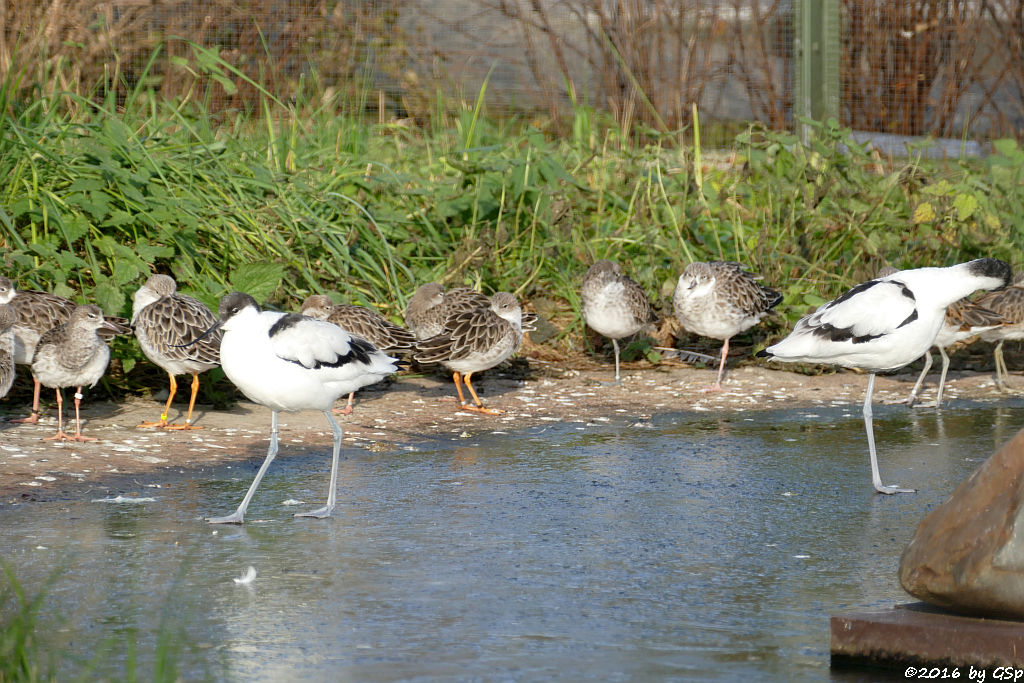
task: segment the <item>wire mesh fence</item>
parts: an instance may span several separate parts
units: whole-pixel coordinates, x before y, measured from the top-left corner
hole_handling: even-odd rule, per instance
[[[202,98],[212,111],[257,108],[269,94],[286,101],[310,96],[383,120],[411,118],[425,122],[484,91],[491,114],[543,115],[558,124],[570,125],[574,106],[585,105],[610,112],[626,131],[648,128],[669,131],[688,126],[696,102],[703,121],[714,121],[725,142],[731,132],[754,120],[777,130],[793,126],[794,8],[791,0],[197,0],[9,0],[0,7],[0,71],[27,96],[37,87],[55,87],[94,96],[112,88],[123,95],[140,84],[165,96]],[[1020,133],[1024,123],[1024,0],[839,0],[841,28],[837,50],[840,66],[840,121],[856,129],[901,134],[986,139]]]

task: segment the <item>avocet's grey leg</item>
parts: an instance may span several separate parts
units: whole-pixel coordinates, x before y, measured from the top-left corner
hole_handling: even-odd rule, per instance
[[[870,373],[863,410],[863,417],[867,434],[872,474],[873,484],[877,492],[886,494],[905,493],[914,493],[915,489],[908,489],[895,486],[887,486],[882,484],[879,472],[873,430],[872,399],[875,377],[875,373]]]
[[[940,408],[943,394],[945,381],[950,363],[950,359],[944,348],[939,347],[940,354],[942,358],[942,366],[935,404],[936,408]]]
[[[244,515],[254,493],[278,451],[278,411],[272,411],[272,419],[270,441],[267,455],[256,476],[238,508],[233,514],[222,517],[209,517],[206,521],[213,524],[235,523],[239,524],[243,523]]]
[[[340,455],[340,449],[343,436],[342,429],[333,418],[329,409],[323,413],[327,418],[333,433],[333,443],[332,466],[327,502],[325,506],[308,512],[296,513],[295,517],[304,517],[325,518],[330,516],[336,504],[336,487]]]
[[[906,402],[908,406],[913,407],[918,398],[918,394],[923,384],[927,374],[931,367],[933,360],[931,352],[930,351],[925,354],[925,364]]]

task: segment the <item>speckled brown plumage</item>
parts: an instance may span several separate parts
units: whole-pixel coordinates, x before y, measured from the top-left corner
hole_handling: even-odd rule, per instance
[[[782,294],[758,282],[761,278],[747,271],[743,265],[735,262],[713,261],[691,263],[679,278],[673,300],[676,317],[684,329],[702,336],[723,340],[722,354],[717,379],[711,389],[720,390],[731,337],[757,324],[764,315],[782,300]]]
[[[410,330],[393,323],[374,311],[364,307],[350,304],[334,304],[326,295],[310,295],[303,303],[300,312],[305,315],[332,323],[346,331],[367,340],[380,350],[389,353],[412,350],[417,338]]]
[[[612,340],[615,359],[615,382],[620,381],[620,354],[618,340],[638,333],[655,322],[656,318],[646,294],[638,283],[622,273],[620,264],[609,260],[599,260],[592,265],[584,276],[580,292],[584,319],[589,327]]]
[[[0,397],[6,396],[12,386],[15,374],[13,326],[17,320],[17,315],[13,307],[8,304],[0,304]]]
[[[480,308],[488,308],[491,304],[491,299],[479,292],[467,287],[457,287],[447,291],[438,283],[429,283],[417,289],[407,306],[405,313],[405,322],[417,339],[423,340],[439,335],[446,330],[446,321],[453,316]],[[537,318],[536,314],[521,312],[520,323],[523,331],[531,331],[535,329]]]
[[[471,383],[471,374],[496,366],[516,352],[522,339],[521,318],[521,306],[511,293],[499,292],[492,296],[487,307],[481,306],[452,315],[446,320],[444,332],[417,343],[414,359],[426,363],[441,363],[453,371],[453,376],[459,396],[460,407],[486,412],[497,412],[484,408]],[[460,383],[462,374],[475,402],[475,408],[466,406]]]
[[[35,290],[18,290],[9,278],[0,277],[0,303],[11,304],[17,315],[17,320],[12,328],[14,339],[14,359],[17,364],[28,365],[32,363],[37,345],[42,334],[55,327],[66,322],[76,307],[75,303],[63,297]],[[97,332],[103,340],[108,340],[117,334],[125,334],[128,330],[126,319],[113,316],[105,316],[105,321],[111,324],[100,328]],[[39,418],[40,393],[41,383],[34,377],[32,415],[12,422],[37,423]]]
[[[1011,285],[1001,290],[989,292],[976,299],[975,303],[1000,315],[1007,321],[1004,325],[984,332],[980,335],[983,340],[997,343],[993,353],[995,364],[997,386],[1002,390],[1010,390],[1007,382],[1008,372],[1002,350],[1003,343],[1007,340],[1024,340],[1024,284],[1021,280],[1021,274],[1018,274]]]
[[[110,354],[109,349],[98,333],[101,328],[113,333],[121,333],[122,329],[116,324],[106,320],[98,306],[89,304],[76,307],[66,322],[48,330],[39,339],[32,362],[32,373],[45,387],[55,388],[58,406],[58,433],[48,439],[85,441],[94,439],[82,436],[79,411],[82,387],[95,385],[106,370]],[[73,437],[63,432],[62,408],[63,402],[61,388],[77,386],[75,397],[76,431]]]
[[[174,429],[194,429],[191,420],[199,385],[198,374],[219,366],[219,350],[222,336],[219,330],[202,336],[217,323],[217,318],[207,306],[197,299],[178,293],[176,281],[168,275],[155,274],[135,293],[132,321],[139,344],[145,356],[168,373],[170,385],[168,400],[158,422],[143,422],[140,426]],[[184,425],[172,425],[166,420],[177,388],[176,375],[191,374],[193,379],[188,411]]]

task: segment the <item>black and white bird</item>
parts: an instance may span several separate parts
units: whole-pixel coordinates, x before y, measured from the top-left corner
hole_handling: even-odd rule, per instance
[[[638,283],[622,273],[621,267],[617,262],[603,259],[595,262],[588,270],[584,276],[580,292],[583,316],[587,325],[600,334],[612,340],[615,364],[615,383],[620,383],[620,351],[618,340],[636,334],[652,325],[657,320],[648,298]]]
[[[868,439],[873,485],[878,492],[888,494],[914,491],[899,486],[883,485],[879,474],[873,431],[871,403],[876,373],[900,368],[922,356],[933,344],[943,323],[948,305],[978,290],[991,290],[1006,286],[1011,278],[1010,267],[1004,262],[990,257],[942,268],[923,268],[906,270],[860,284],[798,321],[790,335],[755,355],[784,362],[826,363],[870,371],[862,413]]]
[[[707,389],[719,392],[725,371],[730,338],[754,326],[774,307],[782,301],[782,294],[760,283],[761,276],[752,274],[742,264],[723,261],[691,262],[678,279],[673,298],[674,312],[681,325],[689,332],[723,341],[721,356],[716,382]]]
[[[977,303],[967,296],[951,304],[947,308],[944,320],[933,345],[939,351],[942,361],[942,368],[938,385],[935,402],[928,404],[917,403],[918,396],[933,362],[931,351],[924,353],[925,362],[921,372],[910,394],[904,402],[911,407],[941,407],[945,383],[950,363],[950,358],[947,349],[973,340],[983,333],[1005,326],[1007,322],[1003,316]],[[878,270],[877,278],[881,278],[897,273],[899,269],[889,266],[885,266]]]
[[[165,407],[158,422],[144,422],[137,427],[179,430],[202,429],[192,423],[192,415],[199,387],[198,375],[219,365],[220,332],[214,332],[195,344],[186,345],[216,323],[218,319],[209,308],[197,299],[178,293],[176,281],[168,275],[154,274],[134,294],[132,324],[139,344],[147,358],[167,372],[169,377],[169,393]],[[168,416],[177,388],[176,375],[192,374],[191,392],[185,424],[168,424]]]
[[[397,370],[397,361],[364,340],[350,335],[335,325],[298,314],[264,311],[249,294],[234,292],[222,298],[219,305],[219,320],[211,330],[219,329],[223,334],[220,350],[221,365],[226,375],[250,400],[268,407],[272,412],[270,444],[266,458],[237,510],[229,516],[207,518],[210,523],[242,523],[249,502],[278,450],[278,413],[314,409],[323,412],[333,432],[332,468],[326,506],[296,516],[323,518],[330,516],[336,502],[336,489],[342,430],[330,413],[333,404],[341,396],[382,379]]]
[[[411,353],[417,339],[411,331],[392,322],[373,310],[360,306],[349,304],[335,304],[327,295],[311,295],[304,300],[301,306],[300,314],[334,324],[345,331],[368,341],[379,350],[387,354],[398,354]],[[354,407],[354,392],[350,392],[345,408],[334,410],[340,414],[352,414]]]
[[[99,333],[102,329],[113,334],[123,334],[129,331],[127,327],[106,319],[98,305],[86,304],[75,308],[66,322],[51,329],[41,335],[35,347],[31,368],[33,376],[44,386],[55,389],[58,409],[58,432],[45,440],[94,441],[94,438],[83,436],[81,432],[80,407],[83,386],[94,386],[106,371],[110,356],[109,348]],[[63,401],[61,389],[67,387],[76,387],[74,398],[76,430],[72,437],[63,431]]]

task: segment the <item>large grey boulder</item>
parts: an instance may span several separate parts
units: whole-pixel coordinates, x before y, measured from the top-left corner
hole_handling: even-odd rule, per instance
[[[924,518],[901,558],[899,573],[901,584],[910,594],[926,602],[955,611],[977,615],[1024,618],[1024,429],[990,458],[951,494],[947,500]]]

